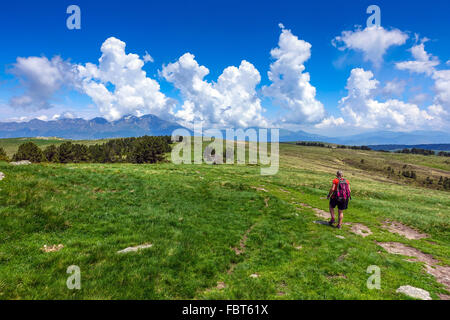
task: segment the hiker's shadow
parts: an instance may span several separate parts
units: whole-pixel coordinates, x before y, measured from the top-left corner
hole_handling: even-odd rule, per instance
[[[323,225],[330,226],[328,221],[318,220],[312,222],[314,222],[314,223]]]

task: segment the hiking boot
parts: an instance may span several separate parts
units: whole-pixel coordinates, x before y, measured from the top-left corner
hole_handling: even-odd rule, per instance
[[[336,220],[332,219],[327,223],[331,226],[334,224],[335,221]]]
[[[338,229],[342,229],[342,225],[337,225],[336,228]]]

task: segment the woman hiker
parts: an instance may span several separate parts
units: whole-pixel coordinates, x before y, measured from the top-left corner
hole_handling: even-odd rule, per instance
[[[338,219],[338,223],[336,227],[341,230],[343,218],[343,211],[347,209],[349,200],[351,197],[351,192],[350,185],[348,180],[344,179],[343,172],[339,170],[336,174],[336,178],[332,182],[332,186],[326,199],[330,199],[329,208],[331,216],[331,220],[329,222],[329,226],[333,225],[335,221],[335,216],[334,209],[337,205],[339,214]]]

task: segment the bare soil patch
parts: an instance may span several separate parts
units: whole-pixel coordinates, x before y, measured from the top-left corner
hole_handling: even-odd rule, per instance
[[[252,225],[244,234],[241,240],[240,239],[239,247],[235,247],[234,246],[233,251],[235,251],[236,255],[238,255],[242,254],[245,250],[246,246],[246,241],[247,243],[249,233],[252,231],[255,225]]]
[[[250,187],[252,188],[259,191],[268,192],[265,188],[261,187],[254,186]]]
[[[309,205],[304,203],[300,203],[294,202],[294,204],[299,205],[302,207],[307,208],[313,208]]]
[[[387,220],[383,223],[383,228],[386,229],[391,232],[394,233],[398,234],[408,239],[412,240],[416,240],[428,237],[428,235],[420,232],[401,223],[395,221],[391,221]]]
[[[345,225],[349,225],[351,226],[351,230],[350,231],[355,234],[359,235],[363,237],[366,237],[372,234],[372,231],[366,226],[362,224],[358,223],[344,223]]]
[[[377,242],[378,245],[382,247],[388,252],[394,254],[398,254],[416,258],[409,261],[422,262],[431,265],[435,265],[438,261],[434,259],[430,254],[426,254],[415,248],[405,245],[401,243],[393,242],[387,242],[383,243]]]
[[[330,213],[325,211],[321,209],[315,208],[313,208],[313,210],[315,213],[317,217],[327,219],[331,217]]]
[[[445,266],[437,265],[431,266],[427,264],[425,264],[426,271],[430,274],[434,276],[438,282],[444,285],[449,292],[450,290],[450,268],[449,266]]]
[[[401,243],[394,242],[380,243],[378,242],[376,243],[390,253],[403,255],[407,256],[414,257],[414,259],[407,259],[407,261],[414,262],[420,262],[424,263],[425,269],[426,272],[432,275],[436,278],[436,281],[442,284],[450,291],[450,267],[438,265],[439,261],[434,259],[432,255],[424,253],[421,251],[415,248],[407,246]]]

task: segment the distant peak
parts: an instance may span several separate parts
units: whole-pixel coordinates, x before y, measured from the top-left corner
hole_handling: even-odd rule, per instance
[[[108,120],[104,119],[106,118],[99,117],[97,117],[90,120],[90,122],[93,122],[99,124],[104,124],[108,123]]]

